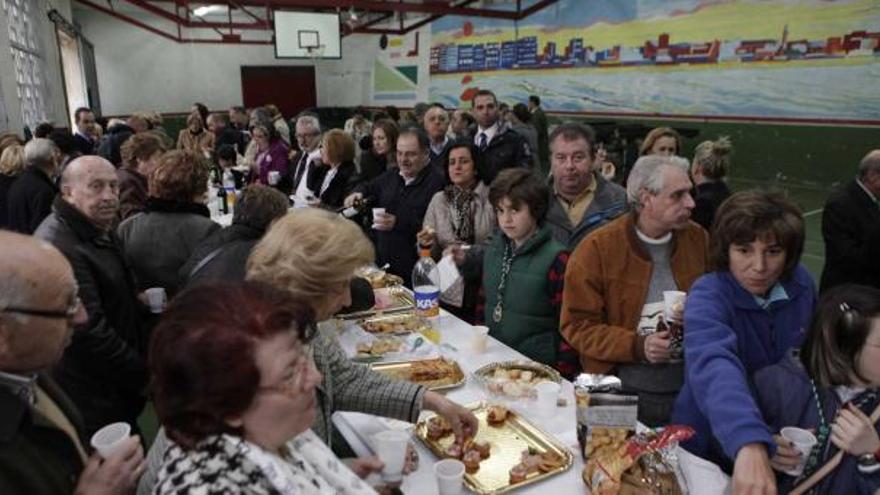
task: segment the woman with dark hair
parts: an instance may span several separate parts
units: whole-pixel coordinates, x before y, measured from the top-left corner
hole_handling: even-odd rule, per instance
[[[317,414],[316,387],[322,379],[311,357],[310,342],[314,333],[313,310],[284,292],[259,283],[243,284],[202,286],[183,292],[168,308],[151,341],[150,358],[153,404],[170,440],[153,494],[222,493],[375,494],[374,490],[351,472],[309,428]]]
[[[255,145],[256,149],[254,182],[274,187],[286,194],[292,194],[292,178],[290,172],[288,153],[290,149],[277,132],[275,127],[264,122],[258,122],[252,128],[252,141]]]
[[[496,225],[494,209],[489,201],[489,188],[481,180],[477,165],[475,161],[476,151],[471,141],[454,141],[448,148],[446,173],[447,185],[444,190],[436,193],[429,204],[423,222],[423,228],[417,235],[418,242],[421,246],[431,248],[432,256],[438,260],[446,249],[453,245],[481,245],[486,243]],[[468,322],[474,322],[479,284],[479,277],[473,277],[455,284],[442,294],[441,298],[444,308]]]
[[[211,220],[209,211],[205,204],[209,171],[203,160],[192,152],[175,150],[164,154],[148,178],[148,196],[145,211],[128,218],[119,225],[118,232],[123,250],[137,277],[140,290],[155,287],[164,287],[169,297],[178,291],[178,272],[201,241],[221,227]]]
[[[710,243],[710,255],[714,271],[698,279],[691,288],[684,309],[685,382],[674,406],[672,422],[692,426],[697,435],[681,445],[695,454],[715,462],[729,472],[732,467],[734,492],[764,493],[776,484],[769,460],[776,447],[753,393],[753,373],[780,361],[790,349],[801,345],[815,304],[815,285],[810,275],[799,263],[804,244],[804,222],[800,209],[779,194],[760,190],[736,193],[723,203],[716,216]]]
[[[485,294],[485,320],[492,336],[533,360],[552,366],[557,365],[562,338],[558,328],[561,305],[564,275],[569,253],[564,246],[554,239],[550,228],[544,221],[549,205],[549,189],[530,170],[515,168],[501,171],[490,186],[489,199],[495,210],[500,231],[492,240],[485,251],[483,262],[483,290]]]
[[[838,452],[844,452],[842,462],[815,487],[813,493],[830,494],[874,494],[880,487],[880,441],[876,420],[868,419],[880,403],[880,289],[852,284],[840,286],[823,294],[809,332],[799,354],[792,353],[778,364],[763,369],[755,375],[757,399],[776,446],[776,454],[770,461],[777,474],[779,493],[786,493],[817,471]],[[790,442],[778,434],[782,427],[793,426],[815,431],[818,442],[809,455],[801,455]],[[785,473],[803,465],[803,472],[799,477]]]
[[[378,176],[396,164],[396,145],[398,134],[398,127],[396,123],[388,119],[376,120],[372,127],[372,137],[371,146],[369,152],[361,155],[360,167],[361,171],[361,180],[367,181]]]
[[[192,104],[190,111],[190,113],[196,113],[200,118],[204,128],[207,124],[207,119],[210,113],[207,107],[203,103],[197,102]]]

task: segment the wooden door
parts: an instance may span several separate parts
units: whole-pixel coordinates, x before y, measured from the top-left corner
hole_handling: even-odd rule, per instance
[[[314,67],[310,66],[241,66],[241,73],[243,104],[247,109],[268,104],[275,104],[287,120],[303,110],[317,106]]]

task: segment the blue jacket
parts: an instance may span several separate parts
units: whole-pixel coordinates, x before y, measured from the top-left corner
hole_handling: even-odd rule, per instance
[[[817,431],[820,424],[817,405],[813,396],[809,377],[798,359],[790,355],[778,364],[767,367],[755,374],[754,379],[758,404],[772,433],[777,434],[784,426],[796,426]],[[850,455],[845,455],[840,465],[814,489],[816,494],[873,494],[880,486],[880,473],[864,474],[857,469],[857,459]],[[819,389],[824,415],[831,422],[842,405],[836,393],[827,389]],[[788,493],[794,486],[795,478],[782,473],[777,473],[779,493]],[[839,450],[828,440],[819,468]],[[868,416],[878,404],[874,401],[863,406],[863,411]]]
[[[764,421],[754,398],[751,376],[760,369],[779,362],[790,348],[800,347],[809,325],[816,299],[814,282],[803,266],[798,266],[790,280],[781,281],[789,299],[771,303],[767,310],[761,308],[752,295],[740,286],[729,271],[718,271],[702,276],[692,287],[685,305],[684,325],[685,383],[674,406],[672,423],[691,425],[697,434],[682,446],[697,455],[708,459],[729,470],[740,448],[747,444],[760,442],[766,444],[771,455],[774,450],[770,430]]]

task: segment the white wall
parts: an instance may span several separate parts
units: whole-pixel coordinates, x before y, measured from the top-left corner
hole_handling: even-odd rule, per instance
[[[261,66],[310,65],[311,61],[275,59],[273,45],[193,44],[180,44],[102,13],[77,4],[73,18],[80,26],[86,38],[94,44],[103,115],[123,115],[142,110],[155,110],[161,112],[186,112],[193,102],[200,101],[212,109],[225,108],[242,103],[240,69],[242,65]],[[354,106],[370,102],[372,82],[372,64],[378,50],[378,37],[371,35],[345,36],[342,44],[343,58],[338,61],[320,61],[315,63],[318,106]],[[158,20],[142,12],[130,13],[139,20],[169,31],[172,25]]]

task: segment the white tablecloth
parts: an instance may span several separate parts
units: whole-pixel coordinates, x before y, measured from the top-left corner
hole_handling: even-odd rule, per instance
[[[453,401],[466,405],[486,399],[483,390],[470,374],[477,369],[492,362],[527,359],[522,355],[491,337],[486,354],[472,353],[469,345],[471,326],[444,311],[435,323],[442,336],[440,352],[457,361],[468,377],[466,384],[460,388],[449,390],[445,395]],[[564,473],[518,489],[516,493],[553,494],[583,494],[587,490],[580,476],[584,465],[577,442],[573,384],[563,380],[562,394],[568,401],[567,407],[559,407],[552,417],[537,417],[532,410],[514,406],[513,409],[547,432],[555,436],[561,444],[570,448],[574,461],[573,466]],[[387,428],[402,427],[399,423],[360,413],[338,412],[333,415],[333,422],[358,456],[373,455],[369,444],[372,434]],[[729,479],[714,465],[680,450],[681,466],[687,478],[686,483],[692,495],[704,495],[721,494],[728,490]],[[401,488],[404,493],[424,495],[437,494],[437,487],[432,471],[433,464],[439,459],[420,443],[416,441],[421,461],[417,471],[407,476]]]

